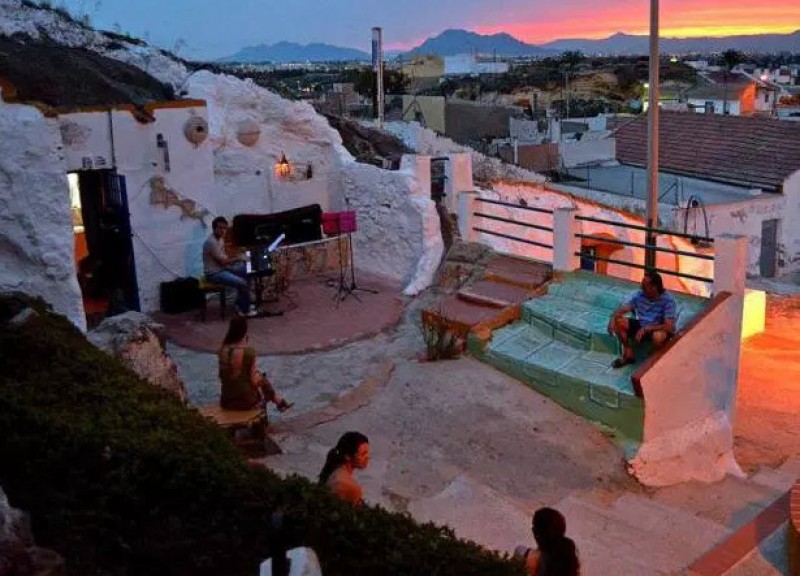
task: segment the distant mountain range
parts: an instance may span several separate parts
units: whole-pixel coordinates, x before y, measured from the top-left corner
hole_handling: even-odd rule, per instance
[[[586,54],[609,55],[624,55],[647,54],[649,47],[648,35],[633,35],[618,33],[604,39],[563,39],[539,45],[525,43],[506,33],[483,35],[471,31],[452,29],[426,40],[420,45],[405,53],[387,52],[387,57],[400,56],[404,58],[422,54],[436,54],[440,56],[450,56],[467,53],[495,54],[499,56],[552,56],[567,51],[580,51]],[[746,52],[800,52],[800,30],[787,34],[745,35],[722,37],[675,38],[662,38],[660,42],[661,50],[667,53],[708,53],[734,49]],[[272,45],[263,44],[244,48],[235,54],[219,60],[225,62],[240,62],[244,63],[267,62],[283,63],[288,62],[369,61],[371,57],[366,51],[320,43],[304,45],[288,42],[280,42]]]
[[[662,38],[659,43],[662,51],[668,53],[705,53],[720,52],[731,49],[747,52],[800,52],[800,30],[787,34],[744,35],[720,37],[674,38]],[[542,47],[556,52],[573,51],[580,51],[587,54],[620,55],[647,54],[649,50],[649,37],[645,35],[633,35],[617,33],[605,39],[572,39],[558,40],[542,45]]]
[[[501,33],[490,35],[483,35],[470,31],[455,29],[449,29],[434,37],[425,40],[422,44],[403,55],[408,56],[424,54],[436,54],[440,56],[450,56],[467,53],[496,54],[500,56],[543,56],[555,54],[555,52],[530,44],[521,41],[506,33]]]
[[[371,59],[370,54],[360,50],[321,43],[314,43],[305,45],[289,42],[280,42],[270,45],[264,44],[246,47],[231,56],[220,59],[221,62],[253,63],[264,62],[284,63],[289,62],[320,62],[343,61],[367,61]]]

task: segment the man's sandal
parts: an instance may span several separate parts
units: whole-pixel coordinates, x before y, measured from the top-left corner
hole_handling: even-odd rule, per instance
[[[618,369],[623,367],[627,365],[633,364],[636,362],[635,358],[630,358],[620,357],[622,358],[617,358],[613,361],[612,366],[613,368]]]

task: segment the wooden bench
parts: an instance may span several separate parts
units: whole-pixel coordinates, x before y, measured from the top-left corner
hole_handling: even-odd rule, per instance
[[[261,441],[266,437],[266,432],[268,424],[268,420],[266,412],[260,408],[248,410],[228,410],[221,407],[217,404],[201,407],[199,410],[202,415],[211,420],[228,433],[235,444],[240,444],[237,436],[237,432],[245,429],[251,431],[250,440]]]
[[[200,413],[226,431],[234,445],[247,456],[251,458],[260,458],[266,456],[278,454],[282,452],[279,446],[267,436],[268,424],[268,417],[266,411],[260,408],[249,410],[227,410],[215,404],[204,406],[199,408]],[[247,431],[243,438],[237,433],[241,431]]]
[[[207,300],[209,294],[218,296],[221,318],[225,320],[226,296],[226,286],[210,282],[207,281],[203,275],[199,279],[199,289],[202,294],[201,319],[205,323],[207,308]]]

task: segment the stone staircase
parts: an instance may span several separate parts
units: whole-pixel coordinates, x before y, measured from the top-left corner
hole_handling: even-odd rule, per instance
[[[631,377],[638,365],[615,369],[610,366],[619,353],[619,343],[607,333],[608,320],[613,311],[638,288],[634,283],[583,272],[566,274],[549,284],[546,293],[521,305],[521,320],[494,330],[490,338],[482,338],[478,333],[469,341],[472,353],[522,381],[569,409],[591,420],[603,423],[611,428],[626,451],[632,451],[641,440],[643,413],[642,399],[635,392]],[[678,331],[706,305],[706,299],[685,295],[675,295],[679,308]],[[636,351],[640,359],[651,353],[645,346]]]
[[[423,322],[441,321],[456,331],[465,334],[474,331],[481,331],[488,334],[495,329],[518,319],[520,314],[520,306],[539,292],[552,275],[551,267],[547,264],[532,260],[497,254],[490,254],[474,265],[451,260],[447,262],[453,274],[467,274],[472,276],[471,281],[466,282],[451,295],[446,297],[423,311]]]

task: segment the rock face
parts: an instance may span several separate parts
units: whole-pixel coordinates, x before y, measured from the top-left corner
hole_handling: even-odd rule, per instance
[[[34,542],[27,516],[21,511],[11,507],[4,491],[0,487],[0,576],[62,576],[66,574],[65,564],[63,558],[53,551],[37,547]]]
[[[80,330],[85,330],[85,320],[73,257],[73,233],[68,198],[69,190],[64,159],[60,152],[61,138],[58,124],[55,120],[47,119],[35,108],[23,105],[5,104],[0,94],[0,291],[18,291],[44,298],[57,312],[66,315]]]
[[[115,357],[141,377],[162,388],[176,395],[183,402],[187,401],[184,383],[179,377],[176,364],[167,354],[158,333],[162,327],[141,313],[129,312],[124,314],[107,318],[94,330],[88,334],[88,338],[94,345]]]

